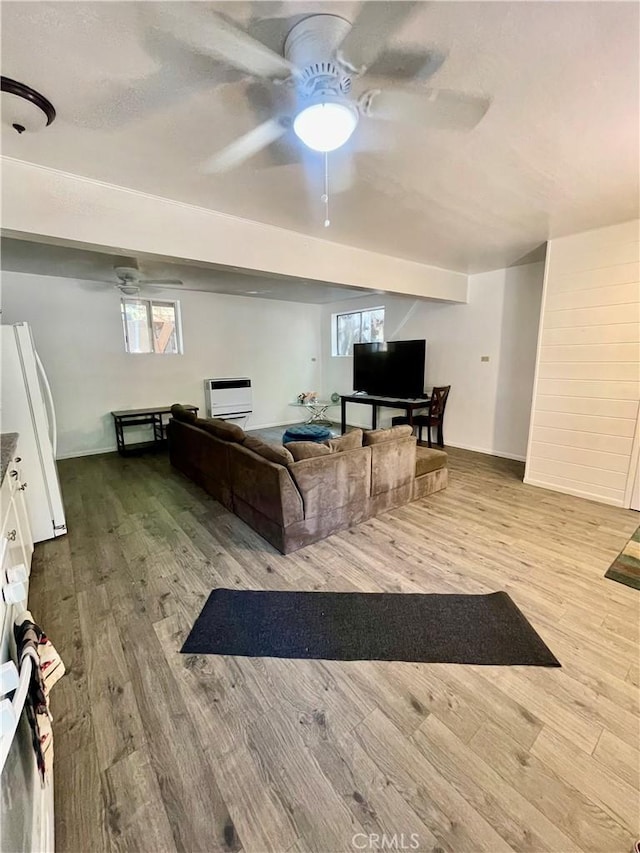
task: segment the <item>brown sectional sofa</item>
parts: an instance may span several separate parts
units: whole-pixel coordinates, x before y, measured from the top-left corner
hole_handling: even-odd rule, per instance
[[[332,452],[296,460],[286,448],[267,445],[233,425],[213,419],[201,419],[174,405],[168,429],[171,464],[202,487],[222,504],[245,521],[280,551],[286,554],[340,530],[443,488],[447,485],[446,452],[418,448],[422,469],[416,467],[416,440],[407,426],[365,433],[363,438],[349,433],[349,439],[332,441]],[[314,452],[314,448],[303,448],[296,455],[301,457]],[[352,444],[353,449],[337,449]]]

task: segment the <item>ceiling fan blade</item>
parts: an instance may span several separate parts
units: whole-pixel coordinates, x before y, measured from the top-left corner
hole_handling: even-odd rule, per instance
[[[150,117],[186,100],[197,93],[246,79],[246,73],[210,56],[197,54],[181,41],[166,32],[151,27],[156,22],[146,7],[152,8],[152,3],[142,3],[138,14],[144,33],[141,43],[141,47],[156,67],[154,72],[108,87],[108,93],[92,90],[84,95],[79,93],[66,116],[75,124],[92,129],[116,130],[129,123]]]
[[[184,283],[180,280],[163,279],[161,280],[144,279],[137,282],[140,286],[148,286],[172,288],[177,287],[183,287]]]
[[[391,48],[383,50],[367,69],[367,75],[374,77],[382,77],[394,81],[422,81],[427,79],[437,72],[447,58],[447,53],[439,51],[435,49],[431,50],[418,49],[414,50],[396,50]]]
[[[286,116],[294,113],[296,107],[294,90],[290,87],[275,85],[262,81],[250,81],[245,88],[245,97],[257,123],[262,123],[275,116]],[[286,165],[299,162],[297,139],[292,130],[288,130],[276,143],[269,145],[265,152],[265,159],[272,166]],[[285,119],[286,125],[290,123]]]
[[[418,7],[419,2],[405,2],[405,0],[396,0],[396,2],[363,2],[351,29],[342,42],[336,52],[336,58],[340,64],[353,73],[363,74],[372,64],[378,55],[382,52],[384,45]]]
[[[166,2],[155,4],[156,26],[184,43],[197,53],[222,59],[229,64],[244,71],[253,76],[284,80],[297,73],[295,67],[283,57],[273,51],[213,11],[205,3],[179,3]]]
[[[456,130],[469,130],[476,126],[488,110],[491,102],[488,98],[447,90],[425,89],[391,89],[389,90],[374,90],[365,94],[361,100],[363,110],[367,116],[377,119],[406,122],[431,127]]]
[[[203,172],[208,173],[215,173],[227,171],[239,165],[259,152],[281,137],[287,130],[287,126],[279,119],[270,119],[245,134],[217,153],[203,164]]]

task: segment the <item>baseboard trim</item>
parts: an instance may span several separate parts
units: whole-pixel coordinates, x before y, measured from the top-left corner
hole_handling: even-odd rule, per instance
[[[448,442],[446,446],[457,448],[516,461],[525,462],[527,457],[472,446]],[[107,453],[116,452],[118,447],[114,446],[103,448],[86,450],[57,455],[56,459],[60,460]],[[251,425],[247,431],[251,431],[291,425],[300,423],[300,419]],[[347,426],[358,428],[365,430],[370,429],[370,426],[365,426],[348,422]],[[594,500],[600,500],[599,498],[576,492],[571,493]],[[554,488],[541,483],[531,482],[532,485],[538,485],[547,488]],[[622,505],[613,502],[611,505]],[[559,488],[554,490],[561,491]]]
[[[526,457],[519,455],[507,453],[499,451],[449,442],[445,446],[445,451],[447,446],[479,453],[483,454],[512,460],[522,462],[526,462]]]
[[[114,452],[118,451],[115,444],[113,446],[102,448],[85,450],[61,454],[57,455],[56,460],[62,460]],[[252,425],[249,427],[248,431],[271,428],[281,426],[286,426],[300,423],[300,419],[295,420],[281,421],[271,423]]]
[[[294,420],[280,421],[276,422],[258,424],[254,425],[252,424],[248,426],[246,431],[249,432],[261,429],[265,429],[283,426],[287,426],[301,423],[300,419]]]
[[[623,498],[615,499],[568,487],[560,486],[531,478],[526,476],[523,480],[525,484],[563,494],[574,496],[595,502],[612,506],[625,508]]]
[[[116,444],[106,448],[78,451],[69,453],[59,454],[56,456],[56,460],[62,460],[87,456],[116,452],[117,450]]]

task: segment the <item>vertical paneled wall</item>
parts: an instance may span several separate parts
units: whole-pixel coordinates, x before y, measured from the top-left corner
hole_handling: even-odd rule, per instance
[[[534,392],[525,477],[525,482],[620,506],[628,505],[635,472],[640,388],[640,311],[639,234],[640,222],[634,221],[551,241],[548,245]]]

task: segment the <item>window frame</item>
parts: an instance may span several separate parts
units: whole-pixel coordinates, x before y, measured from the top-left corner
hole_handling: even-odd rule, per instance
[[[126,355],[152,355],[171,356],[184,354],[180,300],[145,298],[147,297],[134,297],[123,295],[121,299],[121,315]],[[164,352],[155,349],[156,339],[153,332],[153,304],[164,306],[172,306],[174,311],[176,343],[176,351]],[[130,350],[130,342],[127,325],[126,306],[129,302],[135,304],[144,303],[146,307],[146,315],[149,340],[153,348],[149,351],[139,352]]]
[[[350,310],[351,311],[340,311],[332,314],[331,327],[331,351],[332,357],[339,358],[353,358],[353,349],[350,353],[342,354],[338,353],[338,318],[350,315],[357,314],[361,314],[360,325],[360,336],[362,331],[362,314],[377,311],[383,311],[383,341],[384,339],[384,323],[386,319],[386,309],[384,305],[379,305],[370,307]],[[366,341],[358,340],[353,343],[369,343],[372,341]]]

